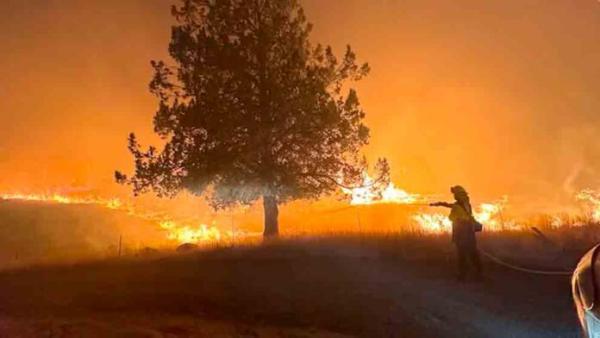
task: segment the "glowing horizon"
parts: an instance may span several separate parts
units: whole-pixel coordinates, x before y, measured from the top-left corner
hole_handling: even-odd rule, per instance
[[[419,196],[449,196],[447,189],[454,184],[464,184],[477,202],[494,201],[506,195],[514,202],[510,210],[541,211],[579,207],[574,195],[585,189],[599,189],[600,147],[598,132],[600,69],[596,65],[600,49],[600,5],[597,1],[562,2],[526,5],[518,1],[485,1],[466,0],[463,7],[450,0],[374,1],[357,0],[333,1],[303,0],[308,18],[315,25],[311,40],[332,45],[338,52],[349,42],[360,58],[369,62],[373,71],[357,88],[373,138],[364,152],[369,159],[385,157],[390,160],[394,185],[387,188],[387,198],[411,202]],[[128,192],[114,183],[113,170],[131,168],[131,158],[126,149],[126,135],[133,130],[145,141],[160,146],[160,139],[153,134],[151,120],[157,104],[146,88],[151,76],[150,60],[166,57],[171,22],[168,1],[141,0],[113,3],[70,0],[33,6],[17,1],[4,2],[0,7],[7,19],[0,24],[2,45],[7,47],[0,59],[9,80],[0,89],[0,191],[45,191],[85,187],[102,196],[128,196]],[[184,203],[189,213],[209,213],[207,206],[198,199]]]

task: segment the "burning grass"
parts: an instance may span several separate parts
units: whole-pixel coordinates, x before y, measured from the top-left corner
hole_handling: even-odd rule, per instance
[[[237,229],[235,233],[229,230],[221,230],[214,226],[182,226],[183,223],[173,223],[167,220],[157,223],[155,218],[141,218],[132,213],[107,210],[91,202],[85,204],[60,202],[50,203],[35,200],[0,202],[0,266],[20,266],[33,263],[65,261],[118,256],[120,251],[123,256],[145,256],[158,250],[167,253],[174,250],[180,243],[198,243],[202,249],[211,249],[218,247],[244,247],[262,243],[260,235]],[[373,246],[372,251],[381,251],[390,246],[402,252],[417,255],[424,251],[431,256],[444,243],[449,242],[449,225],[433,229],[411,222],[411,218],[422,211],[421,207],[409,205],[386,204],[344,207],[332,213],[328,210],[300,212],[301,216],[288,215],[290,208],[285,209],[281,215],[287,240],[314,241],[340,239],[348,243],[361,239],[361,243],[378,243],[379,248]],[[521,223],[516,227],[502,217],[500,204],[490,204],[489,209],[483,206],[477,210],[478,217],[485,221],[485,228],[481,238],[481,244],[501,253],[504,246],[512,248],[521,247],[520,251],[506,250],[507,256],[527,256],[533,256],[532,251],[539,247],[545,252],[553,250],[557,256],[562,252],[591,246],[600,239],[597,235],[597,223],[593,217],[537,216]],[[412,243],[425,243],[429,242],[441,244],[422,249],[411,249]],[[439,214],[439,220],[446,223],[447,217]],[[537,233],[530,229],[538,228]],[[446,256],[452,253],[444,252]]]
[[[293,234],[304,233],[318,234],[329,232],[349,231],[368,232],[411,232],[444,233],[451,232],[451,223],[446,213],[435,212],[428,207],[431,197],[408,192],[395,186],[392,181],[385,185],[371,178],[365,172],[363,186],[352,189],[341,189],[347,195],[350,206],[344,204],[328,209],[316,209],[313,205],[298,203],[283,209],[281,224],[287,224],[283,230]],[[176,217],[169,214],[166,210],[154,207],[143,207],[133,201],[125,201],[116,197],[106,198],[94,196],[74,196],[56,193],[39,194],[9,193],[0,193],[0,201],[19,202],[34,202],[54,205],[93,206],[119,212],[142,221],[153,223],[165,233],[165,240],[180,243],[208,244],[216,242],[234,242],[240,239],[260,236],[261,232],[257,230],[256,224],[252,225],[253,231],[241,230],[248,227],[235,227],[233,217],[235,211],[231,211],[230,227],[218,223],[213,215],[211,223],[194,216]],[[600,193],[592,190],[583,190],[573,198],[584,206],[585,213],[571,211],[567,213],[547,215],[518,216],[510,211],[508,196],[493,202],[486,202],[474,205],[473,213],[475,218],[485,225],[486,232],[499,231],[521,231],[536,226],[558,228],[600,222]],[[261,214],[261,211],[249,208],[243,208],[243,224]]]
[[[164,230],[154,222],[93,205],[30,202],[0,202],[0,255],[4,269],[0,274],[0,328],[0,334],[33,330],[30,337],[42,336],[65,325],[75,332],[89,332],[102,329],[108,336],[140,327],[153,334],[174,327],[190,336],[214,337],[198,328],[216,325],[224,337],[270,337],[266,332],[314,337],[332,337],[336,334],[375,337],[433,337],[452,336],[491,337],[490,332],[502,332],[504,320],[541,329],[539,337],[568,337],[577,335],[577,325],[571,303],[567,278],[545,278],[520,274],[486,262],[487,275],[496,283],[484,289],[475,286],[459,287],[453,283],[455,253],[446,231],[427,231],[414,224],[404,223],[420,208],[410,205],[380,204],[344,208],[331,217],[330,232],[315,231],[309,222],[331,216],[331,212],[308,212],[296,220],[282,212],[282,219],[288,224],[305,224],[291,230],[282,239],[264,242],[255,236],[238,236],[229,241],[223,239],[204,242],[195,250],[176,252],[178,242],[166,240]],[[571,269],[583,253],[600,240],[600,227],[591,219],[562,219],[559,227],[552,215],[531,220],[530,224],[504,231],[485,231],[479,235],[480,247],[509,262],[534,268],[558,270]],[[132,238],[154,239],[163,246],[131,242]],[[118,258],[118,240],[122,234],[124,238],[122,256]],[[19,253],[18,264],[13,264],[15,251]]]

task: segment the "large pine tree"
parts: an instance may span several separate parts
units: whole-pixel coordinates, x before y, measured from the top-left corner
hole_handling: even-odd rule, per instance
[[[309,44],[310,26],[297,0],[185,0],[171,10],[176,20],[169,48],[172,66],[163,61],[152,61],[155,74],[149,88],[160,100],[154,120],[155,131],[166,141],[161,151],[153,147],[143,151],[133,133],[129,138],[129,148],[135,159],[135,173],[131,178],[117,172],[117,181],[132,185],[136,194],[152,190],[161,197],[170,197],[184,189],[198,195],[206,193],[214,208],[225,208],[239,203],[250,204],[261,198],[264,204],[264,236],[278,235],[278,205],[294,199],[315,198],[336,191],[340,184],[355,184],[360,181],[365,162],[358,153],[368,141],[369,132],[363,121],[365,114],[360,105],[356,91],[349,89],[347,83],[362,79],[369,71],[368,64],[357,64],[355,53],[348,46],[342,58],[336,57],[330,47]],[[386,161],[378,161],[378,168],[384,178],[388,170]]]

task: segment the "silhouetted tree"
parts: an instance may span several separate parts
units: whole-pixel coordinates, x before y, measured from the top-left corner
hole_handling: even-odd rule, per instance
[[[367,163],[359,154],[360,148],[368,142],[369,132],[363,121],[365,114],[360,106],[357,93],[346,86],[347,81],[358,81],[370,71],[367,64],[358,65],[353,50],[348,46],[342,58],[338,59],[329,47],[311,45],[308,39],[311,28],[297,0],[185,0],[178,6],[173,6],[172,11],[177,23],[173,28],[169,51],[176,65],[170,66],[162,61],[151,61],[155,74],[149,88],[160,100],[154,120],[155,131],[167,142],[162,152],[153,147],[143,151],[133,133],[129,138],[129,148],[135,159],[135,174],[129,178],[117,171],[117,181],[132,185],[136,194],[152,190],[159,196],[172,196],[183,189],[199,195],[207,191],[211,205],[217,209],[231,206],[236,203],[249,204],[262,197],[264,205],[264,236],[278,235],[278,205],[294,199],[313,198],[336,191],[341,184],[357,184]],[[378,160],[377,167],[382,178],[387,177],[388,169],[386,160]]]

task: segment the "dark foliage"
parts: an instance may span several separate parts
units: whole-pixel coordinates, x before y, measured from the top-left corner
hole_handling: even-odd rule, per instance
[[[358,151],[368,142],[369,130],[363,123],[364,114],[355,90],[348,88],[347,82],[361,80],[369,71],[369,65],[357,63],[356,56],[349,45],[341,58],[336,57],[330,47],[309,44],[311,28],[297,0],[186,0],[171,9],[178,23],[173,28],[169,51],[176,65],[170,66],[162,61],[152,61],[155,73],[149,88],[160,100],[154,120],[155,131],[167,142],[161,152],[153,147],[143,151],[134,134],[129,136],[129,148],[135,159],[135,173],[131,178],[116,172],[117,181],[132,185],[136,194],[152,190],[160,196],[170,197],[184,189],[199,195],[208,191],[209,200],[215,208],[228,207],[236,203],[249,204],[263,196],[267,223],[274,220],[272,235],[277,233],[277,205],[294,199],[314,198],[337,191],[340,185],[357,185],[367,164]],[[388,164],[381,159],[376,166],[382,179],[388,179]]]

